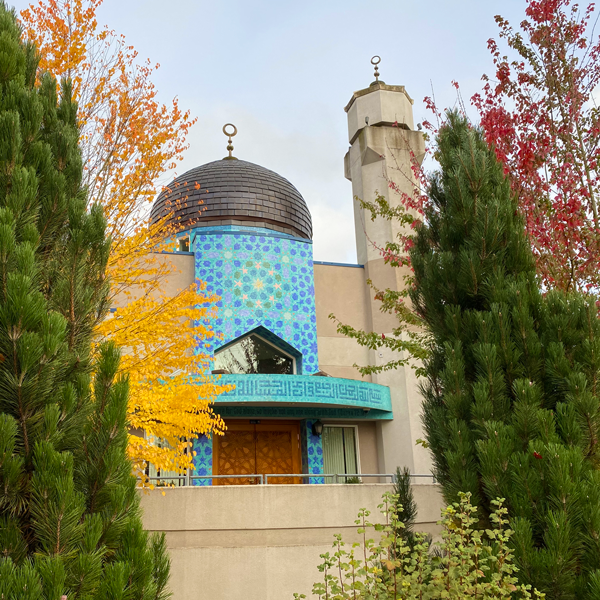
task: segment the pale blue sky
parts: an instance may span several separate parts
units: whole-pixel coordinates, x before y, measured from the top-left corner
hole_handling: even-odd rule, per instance
[[[104,0],[98,20],[125,36],[143,57],[162,64],[154,80],[164,102],[178,96],[181,105],[199,119],[189,136],[190,147],[177,173],[225,156],[226,139],[220,130],[225,122],[234,122],[240,130],[234,141],[236,156],[272,169],[290,180],[304,196],[313,215],[315,260],[356,262],[351,185],[343,176],[343,158],[348,147],[345,106],[354,91],[368,86],[373,79],[370,58],[375,54],[381,55],[380,76],[388,84],[404,85],[414,100],[415,123],[430,117],[421,100],[431,93],[431,80],[439,107],[451,106],[457,97],[450,81],[459,80],[465,100],[481,88],[480,75],[493,72],[486,41],[497,33],[493,15],[500,14],[516,25],[524,18],[525,0],[456,0],[402,1],[330,0],[279,1],[231,0],[227,1],[157,0]],[[14,3],[18,11],[29,3],[21,0]]]

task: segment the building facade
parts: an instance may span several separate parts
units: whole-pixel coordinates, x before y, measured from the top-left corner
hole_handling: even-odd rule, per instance
[[[390,335],[396,324],[392,315],[381,313],[368,279],[378,288],[401,289],[404,272],[385,265],[379,249],[398,234],[395,223],[372,218],[355,202],[355,224],[358,265],[313,261],[311,213],[303,197],[293,185],[275,172],[232,156],[230,142],[228,157],[194,168],[175,180],[156,200],[151,213],[154,221],[171,211],[171,225],[176,225],[178,251],[169,257],[183,273],[176,282],[179,287],[204,282],[207,290],[219,296],[217,321],[211,324],[221,337],[207,349],[214,358],[212,369],[223,383],[235,385],[233,391],[219,396],[214,409],[226,420],[226,435],[194,439],[195,470],[185,483],[198,486],[269,483],[294,483],[321,484],[369,475],[393,474],[398,465],[419,474],[429,473],[429,457],[415,442],[422,436],[419,397],[413,370],[409,367],[362,378],[354,364],[382,364],[393,358],[384,351],[372,351],[339,334],[330,314],[356,328]],[[353,196],[369,200],[383,194],[392,205],[401,201],[397,189],[411,193],[414,180],[409,161],[424,157],[423,135],[413,127],[412,101],[403,86],[389,86],[377,80],[367,88],[354,93],[346,108],[350,147],[344,161],[345,175],[352,183]]]
[[[411,99],[403,86],[389,86],[377,79],[368,87],[353,94],[346,108],[350,148],[344,160],[345,175],[352,183],[358,261],[356,265],[313,261],[311,215],[306,201],[290,181],[267,169],[232,156],[231,137],[228,157],[197,167],[177,179],[153,204],[153,219],[171,212],[179,250],[161,259],[171,261],[179,272],[170,282],[173,293],[194,283],[219,296],[217,320],[211,324],[220,337],[206,349],[214,359],[211,371],[234,389],[218,397],[214,407],[228,426],[225,435],[193,439],[195,470],[183,479],[169,479],[170,473],[149,473],[177,486],[142,495],[145,529],[165,531],[172,562],[171,589],[175,600],[242,598],[249,600],[280,600],[296,593],[310,594],[322,553],[330,551],[333,533],[342,533],[347,542],[357,541],[354,519],[361,506],[371,509],[375,521],[382,493],[391,489],[389,482],[397,467],[408,467],[416,476],[417,528],[435,535],[442,499],[430,475],[431,465],[427,451],[416,441],[422,437],[421,402],[414,371],[409,366],[363,377],[353,365],[384,364],[395,358],[388,350],[371,350],[338,333],[330,314],[353,328],[391,335],[397,324],[393,315],[382,313],[372,288],[402,290],[405,272],[385,264],[379,249],[399,234],[396,223],[372,218],[354,198],[370,200],[381,194],[393,206],[400,202],[400,193],[413,193],[414,180],[410,162],[424,157],[424,140],[413,122]]]

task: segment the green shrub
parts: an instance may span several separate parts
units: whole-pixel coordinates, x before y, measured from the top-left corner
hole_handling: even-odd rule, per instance
[[[353,476],[355,477],[347,477],[344,482],[344,483],[349,484],[361,484],[362,482],[363,481],[359,477]]]
[[[414,547],[409,546],[404,536],[398,533],[404,526],[398,515],[398,497],[387,492],[380,507],[385,518],[385,524],[373,524],[369,522],[370,511],[361,508],[356,522],[363,542],[354,544],[347,550],[340,534],[335,536],[333,553],[322,554],[323,562],[318,568],[323,574],[322,581],[314,584],[312,593],[320,599],[331,600],[357,599],[368,600],[435,600],[440,599],[457,600],[467,598],[480,600],[510,598],[522,600],[545,597],[530,586],[518,585],[509,542],[512,532],[508,527],[507,511],[502,500],[493,501],[497,509],[490,515],[493,529],[484,531],[474,529],[477,508],[471,505],[469,494],[461,494],[459,503],[452,504],[442,512],[440,544],[432,546],[424,533],[414,533]],[[368,536],[371,532],[380,533],[378,542]],[[303,594],[293,594],[296,600],[307,597]]]

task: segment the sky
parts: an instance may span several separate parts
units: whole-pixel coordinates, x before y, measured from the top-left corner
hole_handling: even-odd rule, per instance
[[[227,141],[221,129],[229,121],[238,127],[234,155],[277,172],[293,183],[306,200],[313,218],[314,260],[349,263],[356,263],[351,184],[343,176],[343,158],[348,149],[347,123],[344,108],[355,90],[366,88],[373,80],[372,56],[380,55],[380,78],[390,85],[404,85],[414,101],[415,124],[431,117],[422,101],[433,92],[440,109],[456,104],[456,91],[450,82],[459,81],[465,102],[482,87],[481,75],[494,73],[486,40],[498,36],[494,16],[500,14],[516,26],[524,18],[525,0],[395,0],[226,0],[105,0],[98,12],[98,21],[126,37],[142,57],[161,65],[153,78],[161,101],[168,103],[176,96],[181,106],[198,119],[188,137],[189,147],[176,174],[225,156]],[[19,11],[29,2],[12,0]]]

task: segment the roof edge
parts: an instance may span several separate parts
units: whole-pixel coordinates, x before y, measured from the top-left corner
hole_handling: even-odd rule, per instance
[[[344,109],[346,113],[349,111],[356,99],[372,92],[380,90],[400,93],[404,93],[412,106],[415,102],[406,91],[405,86],[395,85],[388,85],[382,82],[374,82],[367,88],[354,92],[352,97]]]

